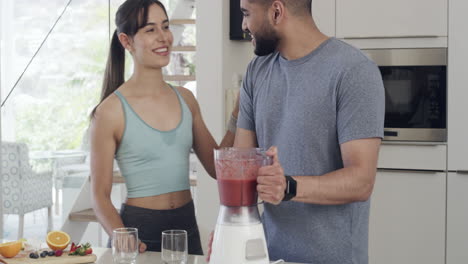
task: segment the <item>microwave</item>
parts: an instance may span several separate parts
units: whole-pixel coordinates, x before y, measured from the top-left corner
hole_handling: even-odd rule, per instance
[[[385,108],[384,141],[404,141],[447,142],[447,48],[428,48],[426,49],[382,49],[364,50],[362,51],[377,64],[381,72],[385,91]]]

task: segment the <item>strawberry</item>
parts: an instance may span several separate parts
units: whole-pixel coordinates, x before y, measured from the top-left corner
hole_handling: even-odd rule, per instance
[[[72,253],[76,251],[76,247],[75,243],[72,243],[70,250],[70,253]]]
[[[55,255],[56,257],[60,257],[63,253],[63,251],[61,250],[57,250],[56,252],[55,250]]]
[[[92,250],[91,245],[90,243],[83,244],[81,245],[72,243],[71,249],[70,250],[69,255],[77,255],[82,256],[90,254],[92,254]]]

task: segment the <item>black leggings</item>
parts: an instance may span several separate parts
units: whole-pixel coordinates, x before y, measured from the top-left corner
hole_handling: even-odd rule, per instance
[[[125,227],[130,227],[137,228],[139,239],[147,245],[147,250],[161,252],[161,239],[162,231],[173,229],[183,230],[187,230],[188,250],[188,254],[195,255],[203,255],[199,231],[196,220],[193,201],[192,201],[178,208],[169,210],[155,210],[122,204],[120,215]],[[111,244],[109,239],[108,248]]]

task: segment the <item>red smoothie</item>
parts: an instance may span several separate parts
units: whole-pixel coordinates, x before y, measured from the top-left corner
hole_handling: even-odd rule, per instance
[[[221,204],[228,206],[250,206],[257,203],[257,181],[258,171],[262,164],[262,160],[256,159],[223,160],[216,160],[216,169],[218,186]]]
[[[228,206],[251,206],[257,202],[257,192],[256,188],[257,184],[257,179],[218,179],[218,188],[219,188],[221,204]]]

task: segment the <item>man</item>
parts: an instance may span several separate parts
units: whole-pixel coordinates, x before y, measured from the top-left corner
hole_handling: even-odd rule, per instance
[[[379,147],[383,136],[384,110],[384,90],[378,67],[358,50],[337,39],[327,37],[318,30],[311,15],[311,0],[241,0],[241,9],[244,15],[243,29],[251,34],[257,57],[249,64],[241,92],[240,111],[235,142],[235,147],[255,147],[270,148],[267,154],[273,157],[274,163],[259,170],[258,185],[259,198],[266,202],[263,218],[270,258],[294,262],[325,264],[368,263],[368,228],[370,197],[374,184]]]

